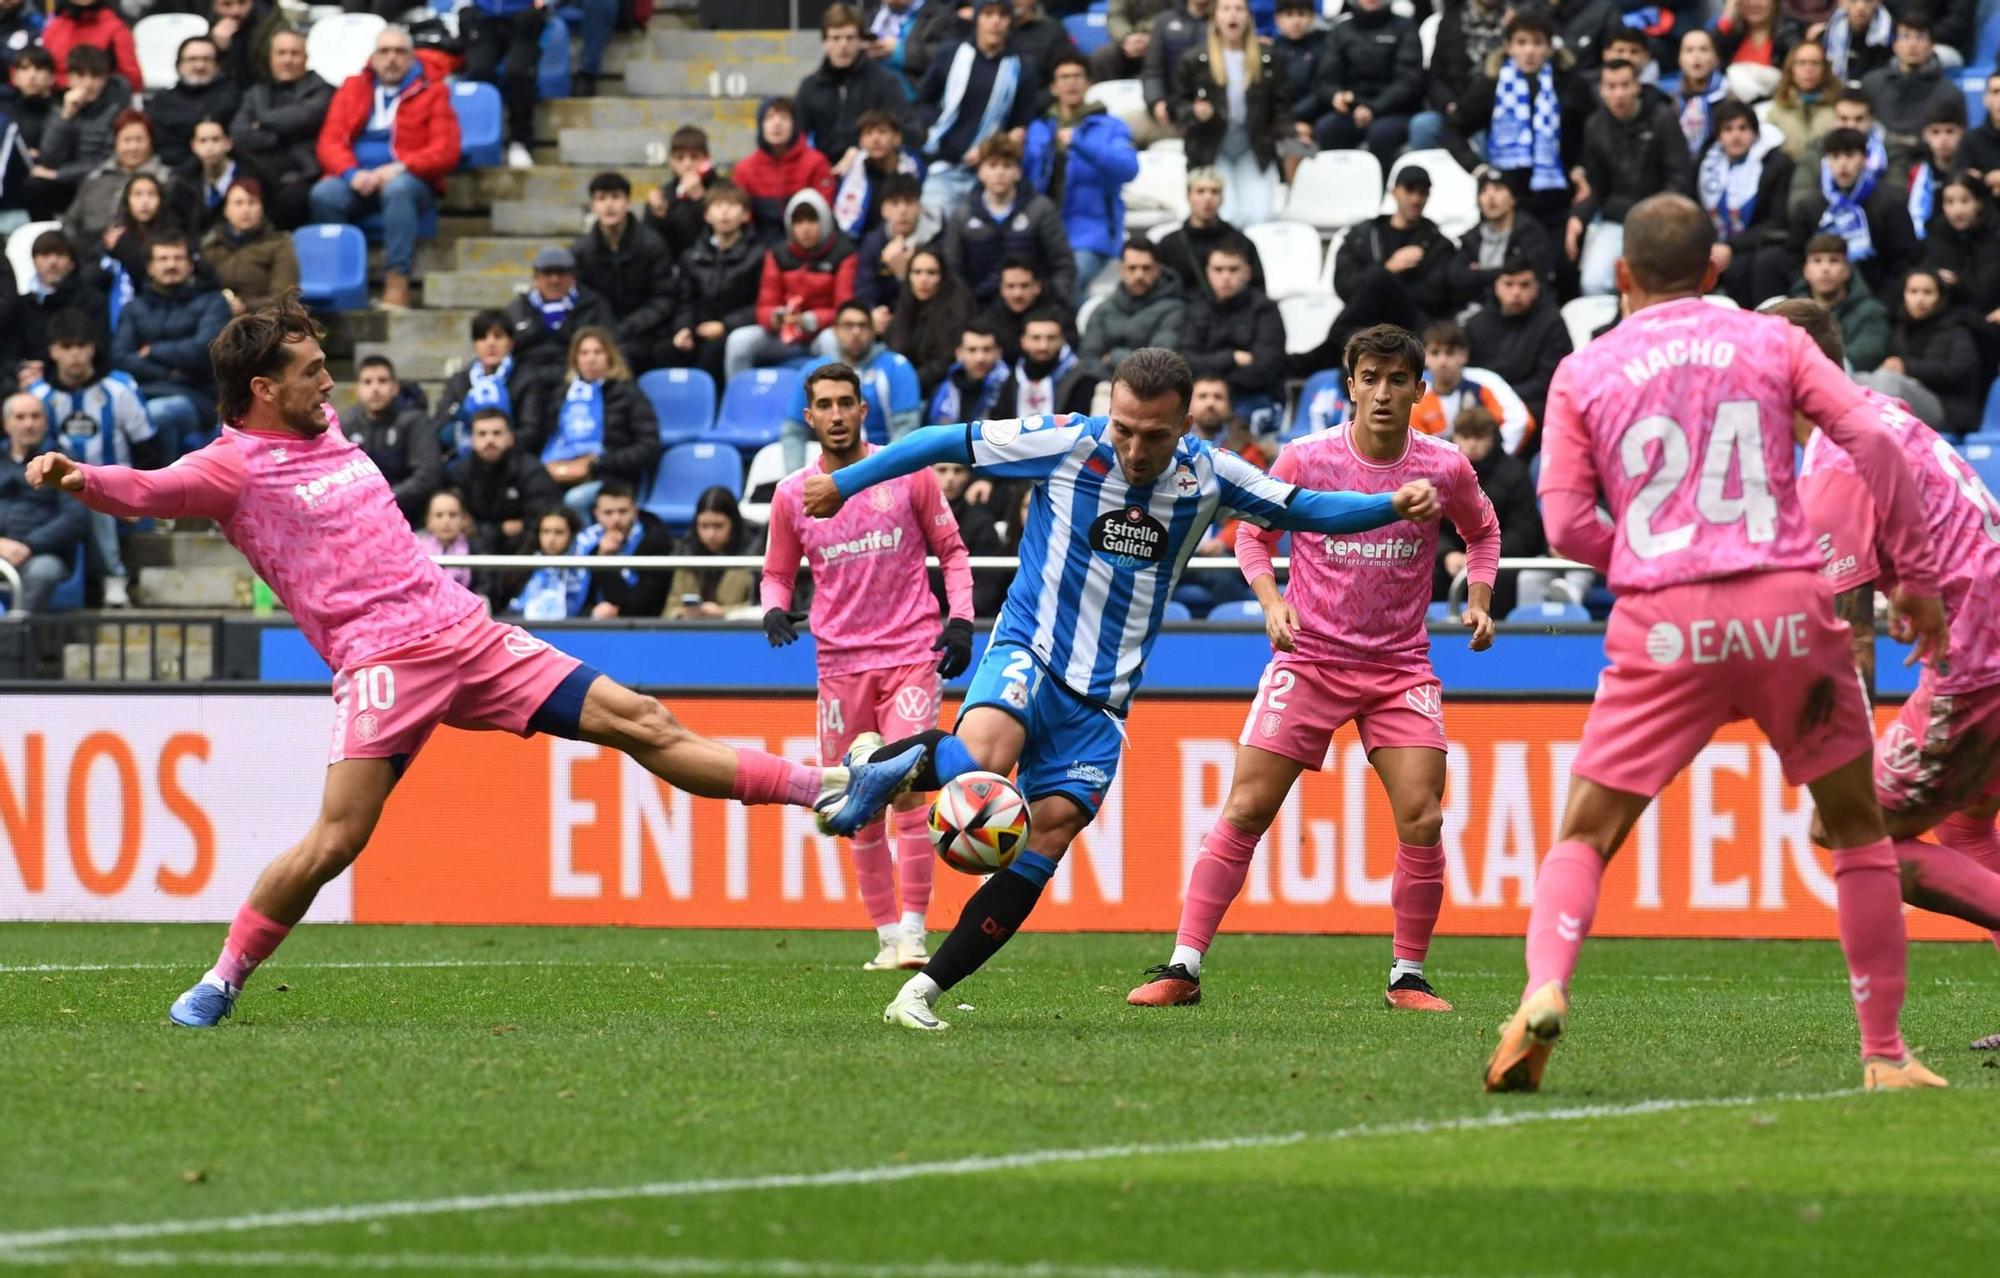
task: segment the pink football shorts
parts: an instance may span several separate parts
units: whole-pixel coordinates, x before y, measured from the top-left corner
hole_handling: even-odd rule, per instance
[[[1876,757],[1877,792],[1885,811],[1931,817],[1930,824],[2000,793],[2000,758],[1996,758],[1996,744],[2000,744],[2000,685],[1954,694],[1936,695],[1927,675],[1879,740]]]
[[[338,671],[332,685],[335,710],[330,763],[347,759],[390,758],[406,762],[417,754],[440,723],[463,729],[502,731],[524,736],[543,731],[574,737],[584,694],[597,673],[519,627],[474,614],[453,626]]]
[[[941,685],[934,663],[926,662],[820,677],[817,722],[822,764],[837,764],[857,734],[875,730],[889,742],[937,727],[941,700]]]
[[[1814,781],[1871,749],[1872,729],[1865,693],[1852,661],[1849,626],[1833,618],[1830,591],[1817,573],[1798,570],[1747,575],[1627,594],[1618,599],[1608,624],[1605,647],[1611,665],[1602,672],[1573,771],[1608,788],[1656,796],[1728,722],[1749,718],[1764,731],[1792,785]]]
[[[1321,770],[1336,729],[1355,720],[1365,751],[1406,746],[1446,750],[1440,685],[1427,663],[1421,669],[1404,669],[1360,662],[1297,661],[1281,655],[1268,663],[1238,742],[1293,760],[1312,770]]]

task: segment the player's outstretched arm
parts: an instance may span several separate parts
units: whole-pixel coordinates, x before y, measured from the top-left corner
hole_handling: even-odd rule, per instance
[[[202,517],[221,520],[233,510],[243,486],[244,471],[233,447],[210,447],[186,456],[164,471],[139,471],[124,467],[83,465],[57,453],[44,453],[32,461],[26,475],[31,486],[54,485],[77,496],[88,509],[128,518],[165,518]]]
[[[804,504],[807,515],[825,519],[838,512],[845,500],[869,487],[944,461],[964,465],[971,464],[970,429],[966,423],[926,427],[913,432],[831,475],[813,474],[805,481]]]

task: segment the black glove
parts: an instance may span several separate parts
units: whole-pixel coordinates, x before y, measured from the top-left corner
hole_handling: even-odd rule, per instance
[[[933,650],[943,652],[937,669],[942,678],[950,679],[962,673],[970,666],[972,647],[972,626],[969,620],[954,618],[947,621]]]
[[[797,641],[799,635],[795,623],[805,620],[808,614],[804,612],[793,613],[781,608],[770,608],[763,617],[763,626],[769,645],[774,648],[786,646]]]

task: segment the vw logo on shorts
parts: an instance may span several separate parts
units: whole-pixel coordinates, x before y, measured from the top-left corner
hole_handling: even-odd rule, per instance
[[[503,638],[503,647],[514,657],[527,657],[549,645],[518,627],[509,630]]]
[[[895,704],[897,714],[906,720],[921,721],[931,718],[933,713],[931,693],[923,687],[911,685],[900,689],[896,695]]]
[[[1435,719],[1441,717],[1442,711],[1440,686],[1435,684],[1407,690],[1405,694],[1405,701],[1414,709],[1422,714]]]
[[[1667,665],[1677,662],[1685,653],[1685,640],[1679,628],[1670,622],[1663,621],[1655,623],[1649,630],[1645,640],[1645,651],[1656,664]]]
[[[1922,751],[1921,744],[1905,724],[1898,721],[1891,724],[1882,738],[1880,749],[1880,764],[1891,773],[1901,776],[1915,776],[1920,763]]]

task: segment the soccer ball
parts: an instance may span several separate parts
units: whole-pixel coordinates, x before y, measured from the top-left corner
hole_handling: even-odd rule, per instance
[[[987,875],[1009,866],[1026,847],[1031,827],[1028,805],[1011,781],[992,772],[971,772],[952,779],[939,791],[931,807],[928,822],[931,841],[939,857],[954,870],[975,875]]]

